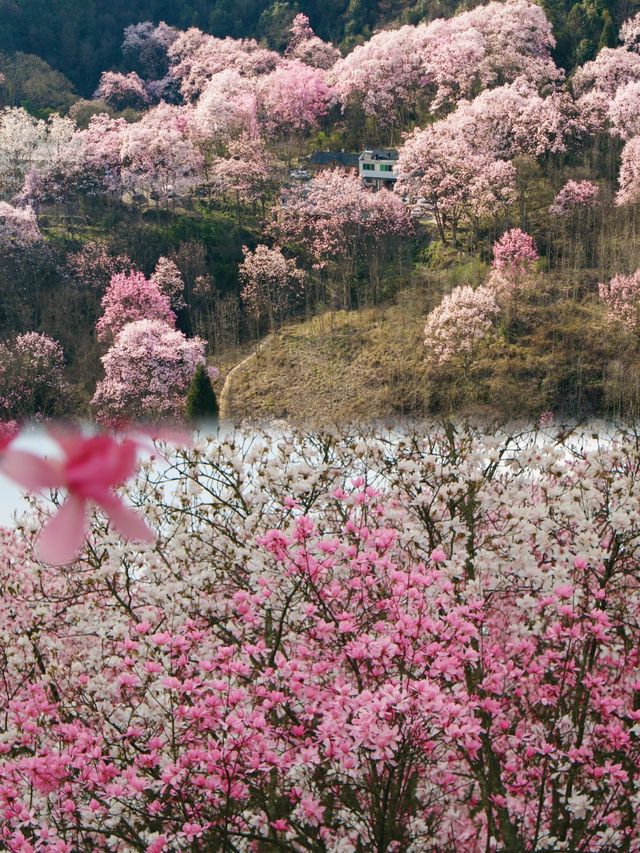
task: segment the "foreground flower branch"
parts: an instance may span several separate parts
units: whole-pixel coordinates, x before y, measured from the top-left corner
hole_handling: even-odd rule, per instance
[[[4,427],[4,452],[0,460],[0,472],[29,491],[64,489],[67,494],[62,506],[48,521],[37,540],[36,553],[44,562],[59,565],[71,562],[81,550],[87,533],[89,508],[93,503],[105,513],[122,536],[137,541],[153,542],[155,535],[143,520],[129,508],[113,490],[123,484],[137,471],[140,443],[128,438],[118,439],[106,434],[85,436],[76,429],[50,428],[49,432],[62,450],[62,458],[47,458],[10,446],[19,433],[18,425]]]
[[[638,851],[636,780],[640,764],[639,592],[640,490],[636,434],[555,439],[533,434],[487,435],[449,426],[424,432],[229,435],[179,452],[161,473],[150,464],[127,490],[132,505],[142,506],[161,535],[153,547],[122,543],[101,514],[93,516],[85,550],[71,569],[42,566],[29,555],[39,524],[3,533],[0,563],[0,692],[5,713],[0,721],[0,842],[9,851],[207,851],[212,850],[439,851]]]

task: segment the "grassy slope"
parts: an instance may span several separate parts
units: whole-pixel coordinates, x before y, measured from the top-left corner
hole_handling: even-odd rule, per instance
[[[593,283],[578,291],[573,284],[541,276],[535,290],[518,303],[510,330],[500,329],[481,349],[470,371],[455,365],[433,372],[426,366],[423,333],[425,315],[456,282],[457,275],[418,272],[411,287],[402,291],[393,305],[351,312],[328,313],[287,327],[244,368],[234,381],[230,397],[230,414],[236,421],[285,418],[303,422],[325,420],[348,421],[404,415],[418,416],[452,412],[494,417],[535,417],[547,409],[570,416],[638,414],[640,361],[633,342],[607,323]]]

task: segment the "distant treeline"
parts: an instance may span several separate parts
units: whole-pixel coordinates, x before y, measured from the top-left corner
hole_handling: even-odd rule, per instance
[[[420,20],[445,17],[477,3],[454,0],[134,0],[0,0],[0,53],[34,53],[66,76],[84,97],[91,94],[103,69],[121,66],[122,60],[121,45],[124,26],[146,20],[163,21],[183,29],[193,25],[217,36],[250,37],[263,40],[272,48],[282,48],[286,44],[289,26],[295,14],[301,11],[308,15],[312,26],[318,35],[347,49],[370,34],[375,28],[391,22],[416,23]],[[556,61],[566,69],[593,57],[599,48],[616,42],[618,25],[640,6],[632,0],[543,0],[542,5],[553,24],[558,42]]]

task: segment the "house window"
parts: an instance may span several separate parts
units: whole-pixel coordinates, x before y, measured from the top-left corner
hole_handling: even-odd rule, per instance
[[[374,171],[375,169],[375,164],[364,163],[363,166],[363,170],[366,171]]]
[[[380,167],[380,171],[385,172],[392,172],[394,168],[390,165],[388,165],[382,164]]]

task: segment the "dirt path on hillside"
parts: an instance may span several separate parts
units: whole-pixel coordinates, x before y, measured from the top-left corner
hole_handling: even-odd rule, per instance
[[[248,355],[232,368],[227,375],[221,392],[219,398],[219,410],[221,422],[231,420],[232,386],[238,375],[247,364],[258,357],[259,353],[271,342],[273,335],[268,333],[259,343],[259,348]]]

